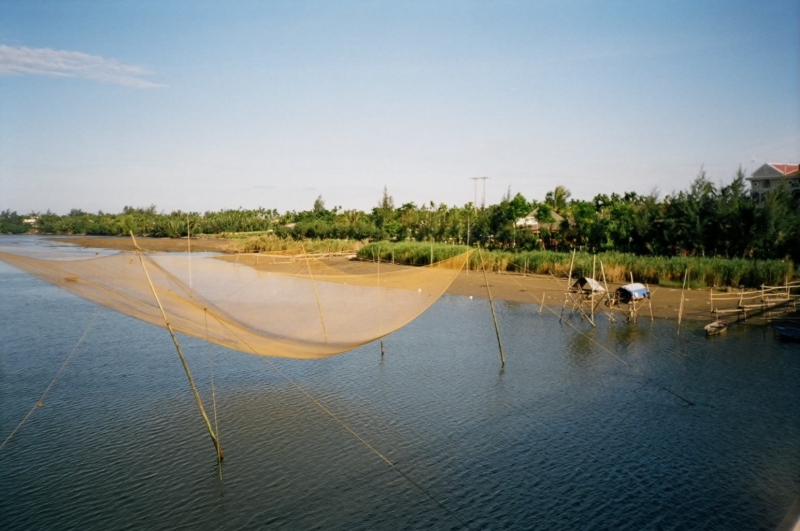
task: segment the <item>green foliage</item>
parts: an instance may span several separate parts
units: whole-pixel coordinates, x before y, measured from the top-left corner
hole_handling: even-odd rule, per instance
[[[302,251],[313,253],[356,252],[363,244],[357,241],[339,240],[296,240],[278,237],[273,234],[265,234],[256,237],[237,239],[231,246],[230,251],[244,253],[261,252]]]
[[[15,212],[12,212],[11,209],[0,212],[0,234],[22,234],[27,232],[31,229],[30,225],[24,223],[25,216],[19,215]]]
[[[586,252],[577,252],[572,272],[572,277],[589,276],[602,281],[604,275],[608,282],[622,283],[629,282],[631,272],[635,281],[673,286],[681,282],[688,267],[691,286],[743,286],[756,287],[762,284],[773,285],[780,284],[794,275],[794,263],[789,260],[753,260],[737,258],[731,259],[716,257],[671,257],[639,256],[627,253],[611,252],[599,253],[595,256]],[[568,275],[572,258],[572,253],[548,251],[511,252],[498,250],[473,251],[469,260],[471,269],[485,268],[489,271],[563,275]],[[435,263],[455,256],[471,249],[465,246],[408,242],[401,243],[377,242],[365,246],[358,253],[359,257],[366,260],[379,259],[409,265],[426,265],[431,263],[431,250]]]
[[[40,214],[33,230],[48,234],[127,235],[130,230],[137,235],[160,237],[185,237],[190,229],[193,235],[239,236],[243,233],[260,233],[293,240],[385,240],[399,243],[434,242],[448,249],[467,244],[491,250],[503,259],[491,266],[503,269],[502,264],[539,263],[542,249],[564,253],[574,249],[586,252],[610,253],[614,256],[640,256],[639,264],[655,259],[653,267],[636,269],[644,278],[674,280],[680,259],[702,258],[723,260],[706,272],[701,268],[705,284],[735,284],[740,281],[752,284],[773,274],[762,269],[771,260],[800,263],[800,202],[783,186],[773,187],[760,204],[751,199],[743,170],[739,170],[729,184],[716,186],[702,169],[687,190],[660,199],[657,191],[645,196],[633,193],[598,195],[590,201],[571,199],[571,192],[561,185],[546,194],[545,202],[529,201],[520,193],[507,192],[500,203],[479,209],[470,203],[463,206],[405,203],[398,207],[386,188],[372,211],[328,209],[320,195],[309,210],[283,213],[261,208],[253,210],[241,209],[202,213],[158,213],[156,207],[125,207],[120,214],[88,213],[76,208],[64,217],[49,213]],[[0,233],[28,232],[31,227],[22,223],[23,217],[7,210],[0,215]],[[515,224],[532,211],[540,224],[537,234]],[[409,250],[415,264],[426,259],[423,252]],[[547,258],[547,267],[563,267],[563,259]]]

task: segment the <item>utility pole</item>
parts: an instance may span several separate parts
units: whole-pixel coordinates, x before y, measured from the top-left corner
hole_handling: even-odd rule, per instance
[[[483,193],[481,209],[485,208],[485,198],[486,184],[486,180],[491,177],[485,176],[481,177],[471,177],[470,179],[474,181],[475,187],[475,199],[473,204],[476,206],[477,204],[477,181],[482,179],[483,183]]]

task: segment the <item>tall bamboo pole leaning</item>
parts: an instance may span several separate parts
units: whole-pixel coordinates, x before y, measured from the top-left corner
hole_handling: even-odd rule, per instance
[[[217,436],[212,427],[195,384],[191,373],[176,336],[169,322],[163,307],[145,265],[141,251],[131,230],[130,235],[144,272],[160,311],[178,354],[203,419],[205,423],[217,453],[218,461],[224,460],[224,452],[219,444]]]
[[[684,295],[687,282],[688,274],[688,267],[686,268],[684,277],[682,289],[681,293],[681,297],[679,309],[678,324],[676,336],[680,334],[680,328],[682,320],[682,313],[684,305]]]
[[[604,266],[602,261],[600,261],[601,271],[603,278],[606,293],[607,301],[607,305],[609,308],[609,313],[607,314],[610,322],[614,323],[616,320],[613,316],[613,307],[611,303],[612,302],[611,295],[608,288],[606,276],[604,272]]]
[[[501,361],[501,366],[504,367],[505,363],[504,351],[502,345],[500,332],[492,297],[489,285],[488,278],[482,256],[482,252],[479,246],[479,256],[484,277],[494,323],[499,350]]]
[[[571,278],[575,257],[576,250],[573,248],[573,254],[571,259],[567,286],[565,294],[564,306],[563,306],[559,321],[560,322],[562,321],[564,312],[566,307],[569,294],[569,290],[571,286]]]
[[[632,322],[637,323],[638,321],[638,315],[637,311],[636,300],[632,298],[629,307],[629,321],[632,320]],[[634,280],[633,273],[629,271],[631,284],[633,284]]]
[[[595,326],[594,319],[594,284],[590,285],[591,293],[591,323],[593,327]],[[593,257],[593,262],[592,279],[593,283],[595,281],[596,267],[596,253]]]
[[[710,288],[709,293],[709,301],[710,309],[713,313],[714,308],[713,299],[713,284]]]
[[[467,213],[467,237],[466,242],[468,248],[470,245],[470,223],[469,210]],[[468,276],[469,272],[469,255],[468,255],[466,263],[466,273]]]
[[[188,252],[189,274],[189,287],[191,293],[192,287],[192,273],[191,250],[191,243],[190,220],[189,215],[187,212],[187,248]]]
[[[382,306],[381,291],[380,270],[380,266],[381,254],[380,243],[379,246],[377,256],[378,254],[377,265],[377,287],[378,305],[379,329],[380,343],[381,357],[383,358],[385,354],[385,349],[384,340],[382,336]],[[392,255],[393,257],[393,250]]]

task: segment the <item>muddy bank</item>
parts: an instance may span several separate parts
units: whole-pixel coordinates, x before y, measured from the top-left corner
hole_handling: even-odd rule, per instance
[[[540,304],[544,298],[545,306],[560,313],[565,297],[566,278],[558,280],[551,276],[505,273],[488,273],[489,287],[494,299],[527,304]],[[653,316],[658,319],[677,319],[680,305],[681,289],[651,286]],[[708,289],[685,291],[683,320],[713,321]],[[482,273],[471,271],[461,273],[446,292],[453,295],[488,298],[486,284]],[[68,242],[77,246],[121,250],[133,250],[131,238],[82,236],[78,237],[53,237],[48,239]],[[136,238],[140,248],[151,251],[185,252],[187,248],[187,239],[151,238]],[[191,243],[192,251],[205,252],[225,252],[231,240],[220,239],[192,238]],[[377,269],[374,263],[337,258],[326,262],[334,267],[354,272],[372,273]],[[222,258],[268,271],[280,269],[262,258],[257,265],[255,255],[239,255]],[[407,268],[402,266],[383,263],[380,268],[383,273]],[[649,309],[643,305],[641,317],[649,320]],[[619,284],[609,284],[609,290],[614,291]],[[602,303],[598,308],[599,312],[607,311]],[[616,316],[619,320],[621,315],[617,312]]]
[[[130,237],[96,236],[68,236],[64,237],[54,236],[45,238],[52,241],[66,242],[80,247],[130,251],[135,250]],[[136,240],[141,249],[148,251],[171,252],[187,252],[187,239],[137,237]],[[192,237],[191,242],[191,250],[199,252],[226,252],[231,240],[223,239],[199,238]]]
[[[560,313],[565,301],[565,290],[567,279],[557,279],[551,276],[530,274],[526,275],[511,273],[486,273],[493,299],[528,304],[541,304],[544,296],[544,306]],[[680,305],[681,289],[651,286],[653,317],[659,319],[677,319]],[[470,296],[483,299],[488,298],[483,272],[469,271],[462,271],[446,292],[451,295]],[[697,320],[708,321],[713,320],[710,310],[709,289],[685,291],[683,320]],[[221,259],[246,265],[265,271],[282,271],[285,265],[271,263],[267,256],[241,255],[221,257]],[[376,264],[372,262],[336,258],[331,260],[326,260],[326,264],[352,273],[375,273],[377,269]],[[407,269],[409,266],[396,265],[381,263],[380,268],[381,274]],[[641,308],[640,318],[649,320],[649,310],[646,305]],[[596,310],[601,313],[608,311],[602,303]],[[620,285],[609,283],[608,288],[612,292]],[[615,312],[615,319],[625,320],[621,313]]]

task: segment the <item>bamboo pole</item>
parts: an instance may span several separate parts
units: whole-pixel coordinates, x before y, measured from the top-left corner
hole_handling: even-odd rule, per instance
[[[682,313],[684,305],[684,294],[688,276],[688,267],[686,268],[684,277],[680,303],[678,320],[677,335],[679,336],[680,332],[680,328],[682,320]]]
[[[470,223],[469,210],[467,213],[467,238],[466,243],[468,248],[470,245]],[[468,255],[466,265],[466,275],[470,274],[469,273],[469,256],[471,256],[472,255]]]
[[[539,309],[539,314],[541,314],[543,308],[545,303],[546,292],[544,291],[543,290],[542,298],[542,302]]]
[[[192,273],[191,250],[191,241],[190,220],[188,212],[187,214],[187,245],[188,251],[189,273],[189,285],[190,293],[192,290]]]
[[[636,305],[636,300],[632,298],[629,307],[629,321],[636,323],[638,322],[638,309]],[[631,284],[635,283],[632,271],[629,272]]]
[[[609,311],[608,315],[610,322],[617,322],[613,316],[613,307],[611,303],[611,296],[608,288],[606,276],[604,272],[604,264],[600,260],[601,272],[603,277],[604,285],[606,292],[606,296],[608,303]]]
[[[562,311],[560,317],[559,322],[561,322],[563,318],[563,314],[566,307],[569,294],[569,290],[571,286],[571,278],[575,257],[575,251],[573,248],[573,255],[571,260],[567,286],[565,294],[564,306],[562,307]]]
[[[482,253],[479,246],[479,254],[489,300],[496,333],[498,344],[501,361],[501,366],[505,366],[505,358],[501,340],[501,336],[498,323],[491,293],[489,286],[488,278],[482,257]]]
[[[590,286],[591,290],[591,317],[590,321],[593,327],[595,326],[594,321],[594,286],[593,284]],[[596,267],[596,253],[593,257],[593,262],[592,279],[593,283],[595,281]]]
[[[382,334],[382,305],[381,292],[380,269],[380,246],[378,251],[377,270],[377,279],[378,289],[377,293],[378,299],[379,332],[378,336],[381,336],[380,343],[381,353],[381,357],[383,357],[385,353],[385,349]]]
[[[713,301],[713,284],[710,288],[709,293],[710,298],[709,302],[710,306],[710,309],[713,313],[714,308]]]
[[[160,311],[178,354],[196,401],[213,443],[217,452],[218,460],[221,461],[224,459],[224,453],[219,443],[205,410],[191,373],[176,336],[169,322],[163,307],[145,265],[141,251],[131,230],[130,235],[133,241],[134,247],[139,258],[144,272]]]

